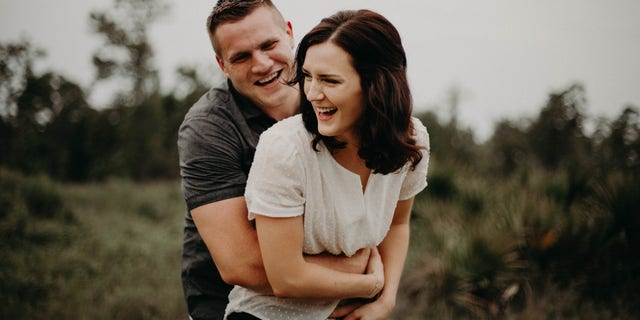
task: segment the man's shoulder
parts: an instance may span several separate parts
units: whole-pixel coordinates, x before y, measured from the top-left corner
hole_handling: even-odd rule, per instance
[[[227,115],[235,108],[237,108],[232,95],[226,83],[224,83],[210,89],[210,90],[200,97],[200,99],[195,103],[191,107],[186,114],[185,119],[200,117]]]
[[[179,129],[178,138],[178,145],[187,145],[204,143],[211,144],[217,141],[234,141],[236,140],[227,138],[237,133],[237,125],[244,120],[240,114],[234,101],[233,96],[225,84],[221,84],[211,89],[206,93],[195,103],[191,107],[185,115]]]

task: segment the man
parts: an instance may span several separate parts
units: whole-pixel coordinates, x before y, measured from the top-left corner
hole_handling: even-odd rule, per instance
[[[255,230],[247,218],[247,209],[243,195],[247,177],[260,134],[274,123],[298,112],[299,94],[296,88],[287,85],[292,66],[294,41],[291,23],[285,20],[270,0],[219,0],[207,21],[209,36],[215,52],[218,65],[227,78],[227,82],[209,91],[189,110],[180,128],[178,140],[183,194],[188,207],[183,246],[182,280],[189,313],[191,319],[222,319],[231,285],[238,285],[264,292],[271,292],[263,267]],[[350,258],[322,255],[306,257],[310,261],[348,272],[363,272],[368,258],[368,250]]]

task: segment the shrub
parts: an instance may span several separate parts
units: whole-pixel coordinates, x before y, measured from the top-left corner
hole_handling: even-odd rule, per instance
[[[58,288],[51,269],[57,265],[56,261],[58,248],[66,246],[74,237],[75,225],[72,212],[65,207],[59,188],[48,179],[40,177],[26,177],[14,172],[0,169],[0,239],[0,309],[0,318],[42,318],[41,311],[49,299]]]

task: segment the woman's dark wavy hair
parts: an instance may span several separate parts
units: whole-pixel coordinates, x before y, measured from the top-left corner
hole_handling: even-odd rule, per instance
[[[332,137],[322,136],[318,131],[317,119],[314,110],[304,92],[304,75],[302,69],[309,47],[329,41],[346,51],[351,57],[352,64],[360,76],[363,95],[364,112],[357,125],[361,144],[358,153],[361,158],[365,160],[366,166],[376,173],[386,174],[396,171],[410,161],[414,167],[423,159],[420,150],[412,136],[413,128],[411,120],[412,108],[412,99],[407,79],[406,71],[407,61],[398,31],[384,16],[369,10],[354,11],[348,10],[339,12],[324,19],[302,38],[296,53],[295,74],[291,84],[299,86],[301,94],[301,112],[306,129],[314,135],[312,146],[317,152],[317,145],[321,140],[332,153],[347,144]]]

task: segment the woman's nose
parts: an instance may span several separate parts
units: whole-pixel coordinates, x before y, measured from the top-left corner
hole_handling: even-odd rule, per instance
[[[322,92],[321,87],[316,81],[312,81],[308,83],[308,89],[306,94],[308,100],[312,101],[316,100],[320,100],[324,98],[324,96]]]

